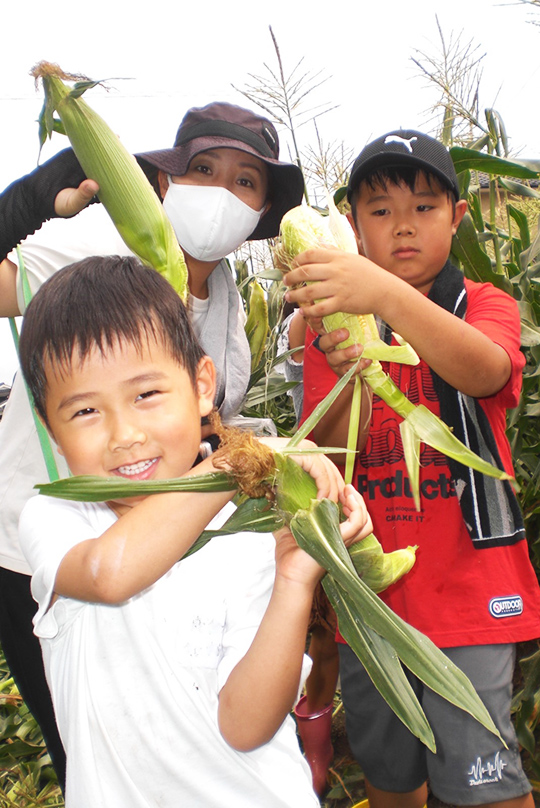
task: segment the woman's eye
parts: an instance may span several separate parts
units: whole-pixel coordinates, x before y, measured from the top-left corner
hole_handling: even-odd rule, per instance
[[[252,188],[255,186],[254,185],[253,181],[247,178],[240,178],[238,181],[239,184],[244,187]]]
[[[211,170],[209,166],[205,164],[201,164],[194,167],[194,170],[199,173],[206,174],[210,174]]]

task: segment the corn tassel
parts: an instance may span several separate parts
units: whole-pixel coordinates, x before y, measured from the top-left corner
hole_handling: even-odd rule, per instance
[[[160,202],[141,168],[100,116],[92,110],[80,96],[87,89],[99,83],[66,74],[56,65],[41,61],[32,71],[33,78],[42,80],[45,93],[45,101],[40,117],[40,141],[42,146],[47,136],[51,137],[53,130],[66,133],[87,177],[98,182],[100,189],[98,195],[127,246],[145,263],[164,275],[185,302],[188,294],[188,274],[185,260],[172,227]],[[63,80],[77,81],[71,90]],[[61,126],[53,117],[55,109],[61,119]]]
[[[379,339],[375,318],[371,315],[354,315],[337,313],[323,317],[324,327],[328,332],[347,327],[350,337],[337,348],[359,343],[365,345],[362,357],[372,359],[371,364],[360,372],[363,378],[373,391],[403,419],[400,428],[415,507],[420,511],[419,468],[419,442],[422,441],[455,460],[487,475],[509,481],[511,476],[482,459],[457,439],[446,425],[425,406],[412,404],[382,369],[380,361],[388,361],[417,364],[419,359],[412,349],[397,335],[398,346],[389,346]],[[295,256],[306,250],[318,247],[331,246],[357,253],[355,238],[346,218],[338,213],[333,201],[329,199],[329,217],[324,217],[308,206],[299,206],[286,213],[281,224],[279,241],[275,251],[277,263],[287,270],[293,268]],[[358,382],[355,389],[355,396],[360,395]],[[350,463],[346,475],[346,479],[350,479]]]

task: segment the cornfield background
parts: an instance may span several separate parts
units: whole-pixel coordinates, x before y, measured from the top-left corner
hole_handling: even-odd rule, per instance
[[[415,59],[421,74],[440,89],[440,100],[433,110],[437,123],[430,129],[450,147],[464,196],[469,200],[469,211],[454,240],[453,259],[472,280],[490,282],[510,293],[518,303],[522,321],[522,346],[526,359],[521,404],[509,414],[508,427],[532,560],[540,578],[540,194],[539,189],[540,159],[524,160],[509,156],[509,141],[501,115],[491,107],[479,114],[479,74],[474,49],[463,47],[458,38],[448,45],[442,32],[439,58],[418,53]],[[296,421],[288,384],[281,372],[278,339],[284,311],[281,275],[272,265],[271,245],[254,243],[241,249],[231,267],[246,305],[248,335],[253,348],[252,377],[243,415],[272,419],[281,435],[293,434]],[[22,701],[0,651],[0,807],[64,806],[63,799],[36,723]],[[520,646],[515,679],[514,716],[528,774],[540,792],[540,755],[538,748],[540,709],[540,652],[537,641]],[[304,96],[321,85],[306,74],[300,82],[294,75],[298,65],[287,74],[274,38],[277,68],[240,91],[254,104],[258,104],[294,137]],[[343,144],[323,144],[317,135],[315,144],[295,155],[306,177],[306,198],[316,205],[326,186],[342,206],[348,167],[354,154]],[[347,808],[363,796],[362,773],[348,751],[338,691],[333,733],[336,753],[329,780],[330,786],[323,804],[326,808]],[[430,799],[430,806],[443,805]],[[460,73],[453,72],[459,62]]]

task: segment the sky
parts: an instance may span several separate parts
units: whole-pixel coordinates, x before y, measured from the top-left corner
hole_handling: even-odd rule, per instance
[[[429,110],[439,97],[411,59],[425,53],[434,59],[442,51],[438,25],[447,43],[458,38],[482,59],[481,107],[495,107],[505,123],[513,155],[540,158],[537,93],[540,82],[540,26],[540,9],[518,2],[501,3],[494,0],[388,0],[376,3],[347,0],[329,3],[280,0],[265,5],[251,0],[208,1],[192,5],[176,0],[161,0],[127,5],[121,0],[95,0],[78,8],[61,0],[46,4],[25,0],[2,8],[3,43],[0,52],[0,144],[0,188],[36,167],[39,155],[37,120],[43,98],[41,89],[36,92],[29,70],[40,59],[58,63],[65,71],[107,81],[108,91],[99,88],[86,93],[86,100],[101,114],[131,152],[169,147],[185,110],[217,99],[254,107],[239,91],[254,81],[252,76],[270,76],[267,68],[278,69],[269,26],[275,35],[287,76],[301,62],[296,72],[324,83],[305,100],[306,107],[334,108],[318,118],[318,132],[326,144],[343,143],[353,156],[372,138],[396,128],[416,128],[433,134],[436,123]],[[9,381],[16,363],[0,330],[0,379]],[[42,161],[67,145],[65,138],[58,134],[43,147]],[[307,123],[298,130],[302,147],[316,144],[315,125]],[[282,158],[290,157],[286,133],[279,128]]]

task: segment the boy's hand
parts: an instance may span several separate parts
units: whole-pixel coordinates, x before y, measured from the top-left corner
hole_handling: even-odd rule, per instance
[[[300,286],[290,290],[286,293],[286,299],[292,303],[297,303],[302,306],[304,315],[310,318],[318,318],[341,311],[359,314],[367,314],[378,313],[377,308],[389,280],[389,273],[364,257],[342,251],[314,249],[298,255],[296,259],[297,268],[290,271],[284,276],[284,283],[289,286]],[[305,283],[310,284],[303,286],[298,285]]]
[[[334,463],[321,453],[305,455],[289,455],[293,460],[312,476],[317,484],[317,499],[329,498],[334,502],[338,501],[345,486],[342,476]],[[263,438],[258,439],[270,448],[279,452],[290,442],[285,438]],[[316,448],[316,444],[309,440],[304,440],[299,444],[298,449]]]
[[[317,583],[325,574],[325,570],[307,553],[298,546],[289,528],[285,527],[275,533],[276,543],[276,558],[277,574],[280,578],[300,585],[314,588]],[[340,524],[340,529],[345,545],[348,546],[363,539],[373,531],[372,524],[364,500],[352,485],[348,485],[343,488],[339,499],[342,505],[346,520]]]
[[[350,369],[351,365],[355,363],[362,354],[364,345],[358,344],[351,345],[343,349],[339,349],[336,347],[350,337],[348,329],[339,329],[329,333],[321,334],[318,341],[318,349],[325,354],[327,362],[332,370],[337,376],[341,377],[347,373]],[[371,359],[360,360],[355,375],[360,375],[362,371],[370,365],[372,361]],[[352,382],[354,384],[354,376]]]
[[[364,500],[362,496],[351,484],[347,484],[341,494],[340,499],[344,515],[348,518],[340,524],[340,529],[344,543],[348,547],[357,542],[365,538],[373,532],[373,525]]]
[[[76,188],[64,188],[55,196],[55,211],[58,216],[63,217],[70,217],[75,215],[86,207],[99,190],[99,184],[93,180],[86,179]]]

